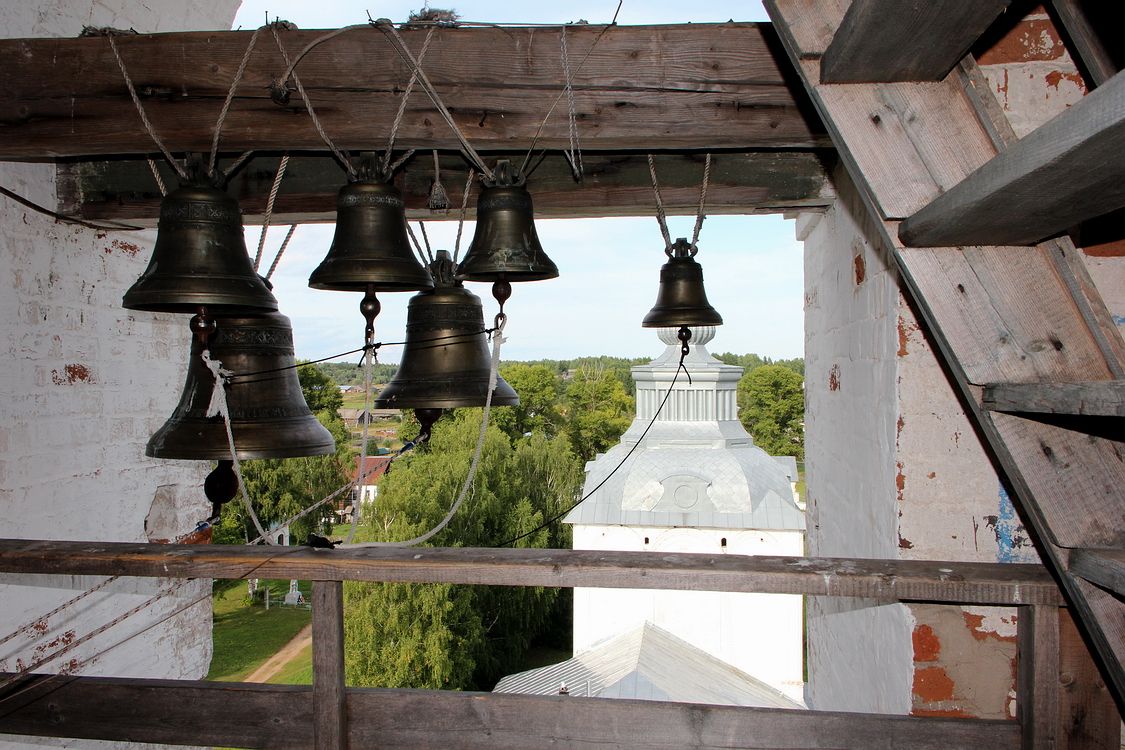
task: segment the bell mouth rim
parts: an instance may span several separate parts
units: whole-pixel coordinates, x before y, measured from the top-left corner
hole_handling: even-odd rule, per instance
[[[421,286],[414,282],[392,282],[380,281],[376,282],[366,281],[344,282],[315,281],[310,280],[307,286],[312,289],[326,291],[358,292],[363,293],[368,291],[369,286],[373,288],[373,292],[388,292],[392,293],[403,292],[422,292],[434,289],[434,285],[426,286]]]
[[[689,320],[680,319],[669,322],[668,317],[662,313],[660,317],[649,315],[642,320],[641,327],[646,328],[676,328],[685,327],[689,328],[697,326],[718,326],[723,325],[723,320],[721,316],[716,314],[715,316],[707,318],[702,317]]]
[[[499,273],[494,272],[468,273],[459,273],[454,277],[460,281],[466,281],[480,283],[492,283],[498,281],[507,281],[515,283],[540,281],[553,279],[561,276],[556,268],[554,271],[521,272],[517,271],[507,271]]]

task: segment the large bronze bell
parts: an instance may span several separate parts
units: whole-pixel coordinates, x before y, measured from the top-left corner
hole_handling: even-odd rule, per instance
[[[255,273],[245,245],[241,212],[236,200],[223,191],[201,180],[191,180],[166,196],[161,204],[157,238],[148,267],[124,296],[122,303],[126,309],[162,312],[194,312],[204,306],[213,314],[277,310],[277,302],[265,281]]]
[[[288,318],[278,312],[259,315],[215,318],[215,329],[207,337],[206,344],[200,336],[193,337],[187,378],[181,398],[172,416],[149,440],[146,450],[148,456],[170,459],[229,460],[231,455],[223,417],[206,417],[216,380],[201,357],[204,349],[227,370],[234,373],[226,387],[226,397],[238,459],[281,458],[332,454],[336,448],[333,437],[310,411],[304,399],[295,368],[292,329]]]
[[[675,328],[695,326],[715,326],[723,324],[722,317],[708,302],[704,287],[702,268],[694,259],[698,249],[684,238],[679,238],[666,253],[669,259],[662,267],[660,273],[660,282],[656,304],[642,321],[642,326],[649,328]]]
[[[488,392],[491,359],[486,342],[482,303],[479,297],[465,289],[454,277],[453,264],[448,251],[439,251],[437,259],[431,266],[435,288],[415,295],[409,300],[404,351],[396,375],[374,401],[376,408],[444,409],[484,405]],[[498,376],[491,404],[499,406],[519,404],[518,396],[508,383]]]
[[[433,282],[428,271],[414,255],[407,234],[405,207],[401,194],[393,185],[375,179],[350,182],[338,192],[336,230],[328,254],[310,276],[309,286],[316,289],[344,291],[413,291],[432,288]]]
[[[506,160],[501,160],[494,169],[495,181],[483,188],[477,202],[476,227],[473,239],[465,257],[457,268],[457,278],[471,281],[506,281],[511,282],[534,281],[554,278],[559,275],[557,267],[546,254],[541,245],[534,225],[532,199],[522,179]]]

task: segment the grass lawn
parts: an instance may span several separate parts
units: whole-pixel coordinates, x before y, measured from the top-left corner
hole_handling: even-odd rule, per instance
[[[210,669],[206,679],[218,681],[240,681],[250,674],[296,635],[300,630],[311,622],[311,611],[305,608],[280,605],[289,586],[289,581],[270,581],[262,580],[260,586],[271,585],[271,606],[268,611],[261,602],[246,603],[246,583],[241,582],[216,594],[213,599],[213,635],[214,651]],[[308,583],[302,582],[301,590],[308,599]]]
[[[266,682],[272,684],[292,684],[307,685],[312,684],[312,648],[311,643],[282,668],[280,672]]]

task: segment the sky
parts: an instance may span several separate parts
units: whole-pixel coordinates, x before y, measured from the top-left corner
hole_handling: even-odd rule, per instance
[[[513,285],[503,356],[505,360],[562,359],[588,355],[655,356],[663,350],[653,330],[640,328],[640,321],[656,301],[660,266],[665,262],[662,237],[654,215],[631,218],[536,220],[536,227],[544,249],[561,271],[558,279]],[[703,267],[708,299],[725,320],[709,347],[714,352],[756,353],[774,358],[803,357],[803,317],[802,246],[794,238],[793,222],[772,216],[708,216],[700,233],[698,260]],[[282,312],[292,318],[298,357],[316,359],[362,346],[363,326],[357,293],[310,290],[306,279],[328,250],[334,229],[329,223],[299,226],[272,279]],[[421,3],[308,2],[304,0],[247,0],[239,10],[234,27],[252,28],[278,16],[304,29],[332,28],[364,22],[368,15],[402,21]],[[616,2],[582,2],[539,4],[470,1],[451,4],[464,20],[504,23],[565,23],[584,18],[594,24],[611,20]],[[618,17],[619,24],[743,21],[767,20],[758,2],[624,2]],[[382,310],[376,321],[376,340],[401,341],[410,293],[382,293]],[[433,248],[453,249],[456,221],[428,222],[426,226]],[[487,324],[497,309],[488,284],[468,283],[467,287],[483,299]],[[695,217],[669,217],[671,237],[690,237]],[[264,264],[269,262],[287,230],[285,226],[270,228]],[[260,227],[247,227],[247,245],[256,250]],[[462,254],[472,238],[473,222],[465,223]],[[399,356],[388,348],[382,359],[392,361]],[[528,186],[534,198],[534,178]]]

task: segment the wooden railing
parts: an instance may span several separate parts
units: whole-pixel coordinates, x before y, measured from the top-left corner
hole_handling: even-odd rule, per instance
[[[263,547],[0,540],[0,573],[111,575],[196,578],[295,578],[313,581],[313,687],[39,675],[29,676],[0,698],[0,733],[183,744],[272,748],[417,747],[482,748],[570,747],[761,748],[854,748],[1052,747],[1058,718],[1058,617],[1062,602],[1056,585],[1042,566],[1033,565],[527,549],[436,548],[335,550]],[[346,688],[343,675],[343,580],[533,586],[679,589],[859,597],[888,601],[1019,606],[1019,721],[933,718],[490,693]]]

